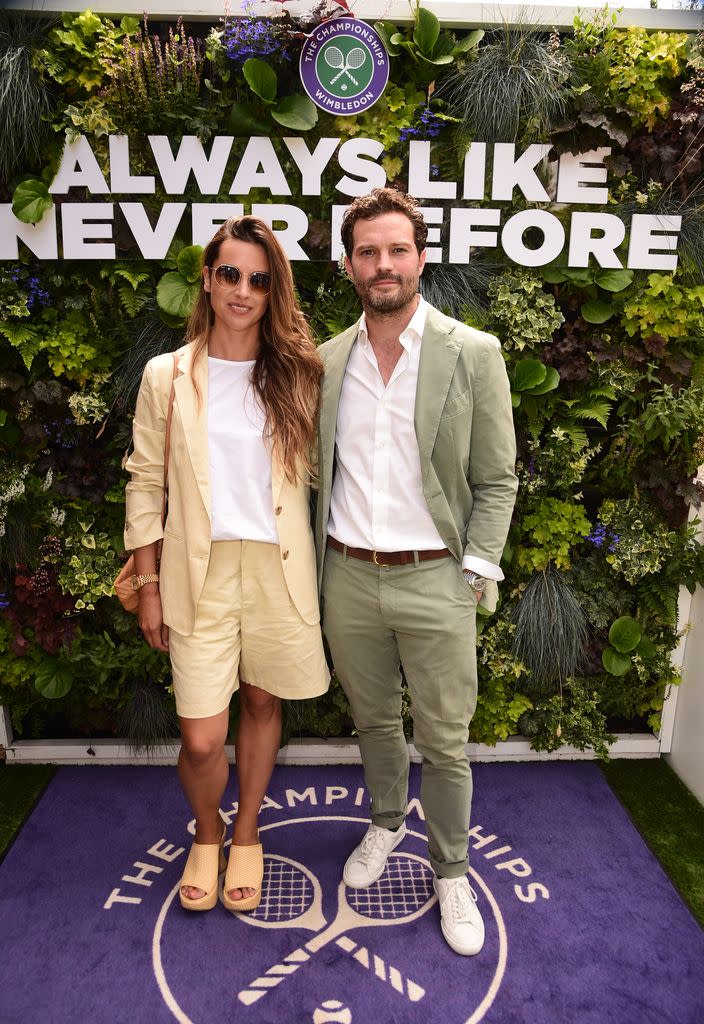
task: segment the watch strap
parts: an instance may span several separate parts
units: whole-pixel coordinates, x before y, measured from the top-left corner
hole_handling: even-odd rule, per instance
[[[150,573],[148,574],[137,574],[132,577],[132,586],[135,591],[139,591],[145,584],[154,582],[155,583],[159,582],[159,573]]]

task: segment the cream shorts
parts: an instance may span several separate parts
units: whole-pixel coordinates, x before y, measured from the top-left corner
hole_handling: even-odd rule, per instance
[[[281,564],[278,544],[246,541],[213,541],[205,584],[198,604],[194,632],[185,637],[171,628],[169,632],[170,655],[178,716],[186,718],[203,718],[217,714],[226,709],[241,680],[281,698],[298,699],[318,696],[327,690],[330,677],[324,653],[320,626],[305,623],[290,599]]]

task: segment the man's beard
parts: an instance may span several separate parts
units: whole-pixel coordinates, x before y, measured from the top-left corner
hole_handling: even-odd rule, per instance
[[[418,291],[418,278],[387,274],[383,277],[362,282],[357,280],[354,281],[355,287],[364,307],[378,314],[394,314],[408,306]],[[386,281],[393,281],[400,285],[399,290],[394,293],[373,292],[373,285],[381,280]]]

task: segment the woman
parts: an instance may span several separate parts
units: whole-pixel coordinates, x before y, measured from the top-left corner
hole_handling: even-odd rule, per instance
[[[313,697],[326,691],[329,681],[320,632],[313,543],[309,519],[309,483],[322,365],[295,297],[290,264],[267,224],[250,215],[226,221],[205,248],[200,294],[174,371],[174,355],[162,355],[147,363],[137,401],[126,498],[125,547],[134,550],[139,601],[138,622],[149,645],[170,654],[182,742],[178,765],[181,784],[195,816],[195,837],[180,884],[181,905],[188,910],[209,910],[216,904],[218,872],[224,868],[225,827],[219,811],[229,772],[225,751],[231,695],[239,688],[241,713],[235,741],[239,799],[222,899],[232,911],[254,910],[261,898],[263,855],[257,832],[258,814],[273,768],[281,734],[281,698]],[[168,473],[168,517],[162,530],[163,465],[166,428],[172,385],[174,391]],[[161,561],[157,566],[157,542],[163,537]]]

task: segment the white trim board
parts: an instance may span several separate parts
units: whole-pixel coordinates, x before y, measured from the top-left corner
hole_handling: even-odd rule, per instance
[[[498,28],[507,25],[543,25],[547,28],[571,29],[577,12],[583,17],[598,11],[601,5],[588,7],[532,4],[493,4],[461,0],[425,0],[423,5],[435,14],[447,28],[473,27]],[[126,14],[142,17],[145,9],[151,20],[183,18],[187,21],[200,20],[217,22],[223,15],[225,7],[223,0],[146,0],[1,0],[0,5],[7,10],[23,11],[39,15],[49,15],[61,12],[81,12],[88,7],[95,13],[120,16]],[[651,30],[696,31],[702,27],[702,12],[678,9],[622,8],[613,3],[612,8],[617,14],[617,23],[620,27],[641,26]],[[404,0],[353,0],[350,4],[356,16],[368,22],[384,19],[400,25],[411,23],[413,19],[410,3]],[[310,9],[310,0],[295,0],[286,7],[294,17]],[[255,3],[253,10],[254,15],[271,15],[271,4]],[[235,0],[230,4],[233,15],[243,14],[241,3]]]
[[[160,747],[151,752],[134,753],[126,744],[109,739],[101,739],[93,741],[57,740],[34,740],[18,741],[5,749],[7,764],[51,763],[59,765],[113,764],[136,765],[175,765],[178,756],[179,742],[175,740],[173,746]],[[361,764],[357,741],[353,739],[299,739],[292,741],[279,751],[277,763],[286,765],[335,764]],[[472,762],[595,760],[594,753],[565,745],[553,752],[531,750],[530,741],[523,737],[513,737],[494,746],[472,743],[467,745],[467,752]],[[615,744],[609,749],[611,758],[656,758],[660,756],[660,745],[656,735],[644,734],[618,734]],[[409,749],[412,762],[420,762],[420,756],[411,743]],[[234,746],[229,745],[225,747],[229,762],[234,763]]]

